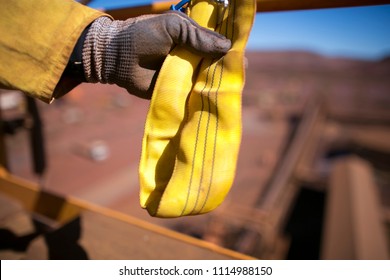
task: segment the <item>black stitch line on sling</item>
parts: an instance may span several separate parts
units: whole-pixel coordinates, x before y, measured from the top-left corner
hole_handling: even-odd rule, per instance
[[[217,61],[212,75],[210,87],[209,87],[207,95],[208,109],[207,119],[206,130],[204,141],[204,149],[203,154],[201,178],[200,179],[198,189],[197,196],[194,207],[190,213],[191,214],[195,212],[196,207],[198,203],[201,190],[202,180],[203,182],[204,172],[205,162],[207,150],[207,145],[208,133],[210,121],[211,109],[210,94],[213,87],[216,73],[218,67],[219,61]]]
[[[203,94],[207,86],[208,81],[211,67],[214,61],[213,59],[210,63],[206,76],[206,80],[205,85],[200,94],[202,102],[202,108],[198,123],[197,132],[194,151],[192,163],[192,167],[189,185],[187,195],[186,202],[183,208],[182,212],[180,216],[182,216],[187,208],[191,191],[192,184],[193,180],[193,176],[198,142],[199,138],[200,126],[202,121],[203,115],[204,103]],[[210,191],[213,174],[212,172],[211,176],[207,195],[202,207],[199,213],[204,207],[207,202]],[[215,132],[214,145],[212,170],[214,170],[215,157],[216,137],[218,137]],[[195,205],[193,209],[190,213],[192,214],[195,210],[197,204],[201,188],[199,184],[197,199]],[[228,25],[229,18],[228,16],[226,27],[226,36],[227,38],[229,23]],[[218,129],[218,108],[216,108],[217,123],[216,126]],[[203,175],[204,163],[205,157],[203,157],[202,170],[202,177]],[[217,62],[213,75],[212,83],[215,76],[215,72],[217,67]],[[234,19],[233,22],[233,31],[232,38],[234,38]],[[235,4],[234,7],[234,13],[233,17],[235,18]],[[230,5],[227,12],[230,13]],[[208,93],[208,97],[212,87],[212,85]],[[221,76],[223,71],[223,64],[222,67]],[[222,28],[222,24],[218,27]],[[209,115],[210,113],[210,105],[209,107]],[[207,132],[206,134],[206,142],[207,140]],[[206,149],[206,145],[204,153],[205,155]],[[218,88],[216,93],[218,93],[219,88]],[[221,79],[219,85],[219,87],[221,83]],[[209,104],[210,104],[209,98],[208,100]],[[221,62],[223,63],[223,58]]]
[[[212,161],[211,168],[210,177],[207,188],[207,193],[201,207],[197,212],[199,214],[204,208],[208,200],[211,190],[213,180],[214,176],[215,160],[216,150],[216,146],[218,134],[219,121],[218,104],[218,96],[222,81],[223,74],[224,70],[224,56],[217,64],[215,71],[214,69],[213,82],[214,85],[215,73],[219,63],[221,71],[220,74],[218,84],[215,95],[215,113],[216,119],[215,123],[214,138],[212,149]],[[203,181],[204,166],[206,155],[206,147],[205,147],[202,170],[202,180],[201,178],[198,194],[198,199],[200,195],[200,187]],[[229,24],[229,17],[228,17],[225,24],[226,28],[225,33],[226,38],[228,34]],[[209,100],[210,105],[210,92],[213,88],[211,87],[208,94]],[[223,24],[219,25],[219,33],[224,25]],[[210,121],[211,108],[209,106],[209,120]],[[207,139],[208,135],[206,132],[206,138],[205,142],[207,145]],[[230,6],[227,13],[230,14]],[[209,127],[209,122],[208,122],[207,128],[207,132]],[[193,213],[195,210],[195,206],[194,208]]]
[[[221,65],[221,70],[219,79],[218,84],[215,95],[215,106],[216,110],[215,114],[216,118],[216,121],[212,151],[212,162],[210,175],[210,179],[208,183],[207,192],[206,196],[200,208],[197,212],[198,215],[204,208],[208,200],[209,195],[211,191],[211,187],[214,175],[215,158],[216,150],[216,146],[218,130],[219,123],[218,106],[218,96],[221,85],[224,68],[224,56],[220,61],[218,61],[215,69],[213,75],[212,84],[209,90],[208,95],[209,111],[207,127],[206,131],[205,148],[203,157],[202,168],[202,175],[199,186],[197,199],[194,208],[191,213],[194,213],[199,199],[201,186],[203,181],[203,177],[206,155],[206,149],[210,119],[211,112],[210,103],[210,93],[212,89],[214,84],[215,76],[218,65]],[[228,16],[226,24],[225,36],[226,38],[228,34],[229,22],[229,18]],[[222,23],[219,27],[220,34],[223,26]],[[230,9],[229,6],[228,13],[229,15]]]
[[[210,86],[208,90],[207,96],[208,106],[208,110],[206,130],[204,142],[204,148],[202,161],[201,176],[199,183],[196,200],[193,208],[190,214],[194,214],[199,201],[204,174],[205,162],[207,155],[207,144],[208,134],[210,122],[211,109],[210,94],[213,88],[215,79],[216,72],[220,61],[217,61],[213,72]],[[214,164],[215,150],[213,150],[213,159],[212,170],[214,170]],[[196,213],[199,213],[203,208],[207,201],[207,197],[202,205],[201,209]],[[218,109],[216,104],[216,117],[217,117],[216,121],[218,124]],[[221,84],[221,80],[220,79],[216,94],[217,95]],[[221,31],[223,24],[219,24],[219,32]],[[225,36],[227,36],[228,24],[226,24],[226,32]],[[214,143],[216,140],[217,135],[215,131],[214,138]],[[210,173],[210,174],[211,181],[214,173]],[[210,192],[210,183],[208,189],[208,195]],[[222,70],[223,68],[223,58],[222,61]],[[212,65],[208,66],[211,68]],[[214,145],[213,149],[215,147],[215,143]],[[209,72],[206,74],[209,75]]]
[[[218,133],[219,122],[218,105],[218,95],[220,87],[221,87],[222,79],[224,71],[224,56],[221,61],[222,61],[221,66],[221,70],[219,82],[218,87],[216,93],[216,97],[215,101],[216,107],[216,125],[214,139],[213,155],[212,160],[212,167],[210,179],[207,193],[205,199],[201,208],[198,212],[199,214],[203,210],[208,201],[209,195],[211,191],[214,174],[215,158],[216,154],[216,150]],[[234,5],[232,9],[233,14],[232,31],[232,40],[234,39],[235,33],[234,23],[236,15],[236,1],[234,1]],[[229,16],[227,19],[225,35],[227,37],[228,33],[229,23]]]
[[[212,159],[212,163],[210,175],[210,179],[208,184],[207,193],[203,203],[199,211],[197,212],[199,213],[202,211],[206,204],[208,200],[209,195],[211,191],[212,184],[214,175],[215,157],[216,153],[216,147],[218,132],[219,123],[218,104],[218,96],[220,87],[222,82],[222,78],[224,70],[224,58],[222,58],[220,77],[219,83],[218,86],[216,93],[215,101],[216,113],[215,111],[216,117],[216,121],[214,137],[213,150]]]
[[[182,217],[184,213],[187,208],[191,191],[195,162],[196,155],[200,130],[200,126],[202,119],[204,107],[203,93],[207,87],[208,82],[209,78],[210,67],[212,64],[214,60],[212,60],[208,68],[206,78],[205,84],[203,88],[200,93],[201,99],[202,100],[201,113],[199,118],[196,136],[194,151],[193,155],[191,172],[189,186],[188,184],[187,191],[188,189],[187,194],[186,201],[181,214]]]

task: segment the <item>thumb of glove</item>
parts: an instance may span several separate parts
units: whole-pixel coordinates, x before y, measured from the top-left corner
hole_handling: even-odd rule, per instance
[[[231,46],[231,41],[222,35],[201,26],[183,13],[177,12],[168,12],[171,16],[166,24],[168,33],[169,33],[175,43],[182,46],[203,57],[209,57],[213,58],[220,57],[227,53]]]

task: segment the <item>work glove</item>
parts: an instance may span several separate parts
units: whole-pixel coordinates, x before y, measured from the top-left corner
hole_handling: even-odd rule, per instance
[[[84,42],[82,54],[84,72],[87,82],[115,84],[126,89],[132,94],[142,98],[150,99],[152,94],[159,70],[165,58],[172,49],[177,45],[183,46],[192,52],[204,57],[220,58],[231,48],[231,42],[223,36],[200,26],[182,12],[172,12],[156,15],[147,15],[129,19],[125,21],[112,20],[107,17],[100,17],[93,22],[89,29]]]

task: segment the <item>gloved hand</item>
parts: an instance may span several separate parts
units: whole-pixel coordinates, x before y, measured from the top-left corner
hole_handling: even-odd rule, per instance
[[[116,84],[127,89],[130,93],[140,97],[150,99],[158,73],[165,58],[175,45],[180,45],[203,57],[220,57],[227,53],[231,46],[231,42],[223,36],[200,26],[182,12],[168,12],[163,14],[142,16],[122,21],[114,21],[107,17],[100,17],[93,22],[87,34],[82,52],[84,71],[87,82]]]

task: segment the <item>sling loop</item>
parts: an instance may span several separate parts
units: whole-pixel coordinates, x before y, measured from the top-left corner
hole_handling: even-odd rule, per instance
[[[213,210],[224,201],[234,181],[242,131],[241,105],[242,91],[245,79],[244,52],[256,11],[256,0],[230,0],[228,6],[221,5],[222,1],[208,0],[191,0],[186,11],[192,19],[202,26],[217,32],[232,40],[232,47],[226,55],[219,59],[203,58],[180,46],[176,46],[166,58],[157,79],[146,119],[139,170],[140,182],[140,204],[152,216],[168,218],[202,214]]]

